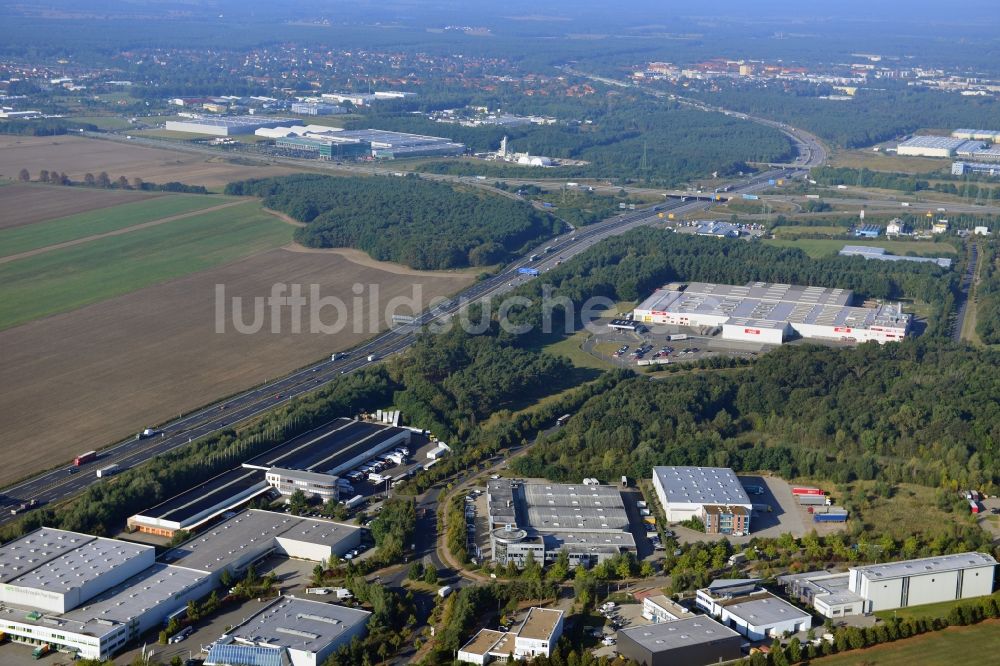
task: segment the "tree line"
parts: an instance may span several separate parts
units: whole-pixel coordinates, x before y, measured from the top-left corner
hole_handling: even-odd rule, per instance
[[[310,247],[351,247],[360,249],[379,260],[399,262],[418,269],[442,269],[490,265],[507,260],[526,245],[560,231],[561,223],[523,202],[410,176],[403,178],[389,176],[337,178],[318,175],[304,174],[284,177],[245,181],[227,185],[225,194],[262,196],[267,207],[283,212],[308,225],[296,231],[296,240]]]
[[[162,184],[146,181],[139,177],[133,177],[130,181],[124,174],[113,180],[105,170],[96,175],[87,171],[82,181],[74,181],[63,171],[41,169],[38,175],[37,182],[65,186],[80,186],[104,189],[111,189],[199,194],[207,194],[208,190],[203,186],[189,185],[174,181]],[[22,167],[17,178],[21,182],[31,182],[30,172]]]

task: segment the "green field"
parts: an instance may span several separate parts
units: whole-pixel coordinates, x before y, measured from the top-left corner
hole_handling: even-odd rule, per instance
[[[779,238],[764,240],[765,243],[780,247],[797,248],[802,250],[811,257],[816,258],[826,256],[835,255],[846,245],[865,245],[885,248],[889,253],[903,255],[911,252],[921,256],[943,256],[956,254],[955,247],[947,243],[937,243],[930,241],[900,241],[894,240],[860,239],[845,236],[841,239],[800,239],[796,240]]]
[[[71,116],[66,119],[78,122],[90,124],[104,130],[117,130],[126,129],[132,125],[122,116],[90,116],[82,115],[80,116]]]
[[[138,290],[144,287],[213,267],[288,243],[292,234],[291,227],[261,210],[258,202],[247,203],[84,244],[52,251],[0,265],[0,284],[4,285],[5,298],[0,301],[0,329],[6,328]]]
[[[847,238],[848,227],[839,226],[798,226],[784,225],[773,228],[774,235],[781,238],[793,238],[805,235],[822,234]]]
[[[89,236],[108,232],[159,219],[224,204],[228,199],[198,195],[171,195],[117,205],[71,216],[12,228],[0,231],[0,257],[7,256]]]
[[[956,664],[988,664],[1000,653],[1000,621],[993,620],[966,627],[954,627],[864,650],[851,651],[829,657],[811,660],[812,666],[857,666],[863,664],[867,666],[952,666]]]

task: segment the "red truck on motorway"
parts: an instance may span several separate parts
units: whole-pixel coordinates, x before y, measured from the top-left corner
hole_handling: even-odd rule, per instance
[[[77,456],[74,460],[74,465],[79,466],[88,463],[97,459],[98,455],[97,451],[90,451],[83,454]]]

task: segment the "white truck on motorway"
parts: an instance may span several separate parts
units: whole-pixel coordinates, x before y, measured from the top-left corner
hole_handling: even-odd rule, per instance
[[[96,471],[96,478],[105,478],[114,475],[120,471],[119,464],[113,464],[105,467],[101,468]]]
[[[375,354],[371,354],[367,356],[367,360],[368,362],[372,362],[376,360],[377,356]]]
[[[671,334],[666,338],[670,341],[675,341],[686,340],[690,337],[686,334]]]

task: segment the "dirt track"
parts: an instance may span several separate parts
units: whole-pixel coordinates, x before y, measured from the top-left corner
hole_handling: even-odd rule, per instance
[[[422,285],[424,305],[433,296],[454,293],[474,281],[471,273],[432,274],[363,259],[355,262],[352,251],[294,251],[279,249],[97,304],[0,332],[0,432],[4,432],[5,464],[0,473],[0,484],[71,458],[76,453],[109,444],[138,430],[318,359],[331,352],[348,348],[367,338],[366,326],[357,334],[349,327],[336,335],[291,333],[286,307],[280,333],[238,334],[228,319],[225,334],[215,333],[215,284],[225,285],[227,296],[244,296],[246,320],[252,319],[247,298],[270,295],[271,285],[280,282],[307,285],[320,284],[321,296],[339,296],[349,307],[354,297],[351,288],[355,283],[365,285],[363,319],[366,323],[371,307],[367,285],[378,285],[382,307],[393,297],[410,295],[413,283]],[[322,314],[328,324],[334,317],[330,308]],[[302,328],[308,331],[308,307]]]

